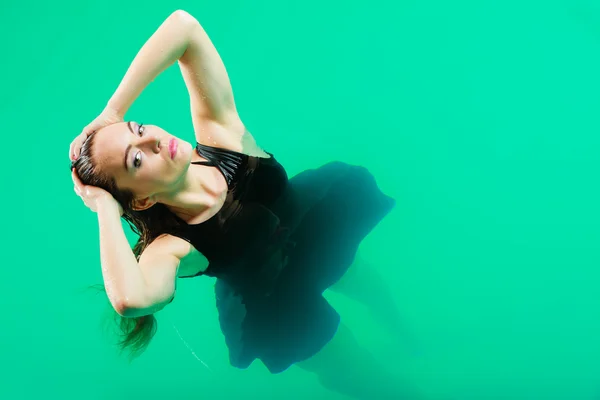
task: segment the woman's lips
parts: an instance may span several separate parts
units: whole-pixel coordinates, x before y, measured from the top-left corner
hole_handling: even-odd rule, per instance
[[[177,140],[173,138],[169,140],[169,151],[171,159],[175,159],[174,158],[176,154],[178,145],[177,144]]]

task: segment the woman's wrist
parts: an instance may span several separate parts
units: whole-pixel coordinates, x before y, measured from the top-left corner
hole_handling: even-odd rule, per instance
[[[108,114],[117,118],[121,120],[123,120],[125,115],[127,112],[127,108],[123,105],[119,105],[119,102],[114,99],[110,99],[106,105],[103,111],[103,113]]]
[[[98,213],[117,213],[120,217],[122,214],[122,209],[119,203],[111,196],[107,195],[108,196],[103,196],[97,199],[97,205]]]

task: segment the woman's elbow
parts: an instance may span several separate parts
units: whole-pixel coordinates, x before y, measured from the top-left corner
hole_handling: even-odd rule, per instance
[[[123,317],[128,318],[133,318],[155,313],[164,307],[169,302],[155,299],[157,298],[141,298],[123,298],[112,302],[112,306],[117,313]]]
[[[189,13],[184,10],[180,9],[179,9],[175,11],[170,15],[170,18],[172,18],[178,22],[178,24],[187,24],[191,26],[195,25],[199,25],[199,23],[197,19]]]
[[[110,302],[112,307],[115,311],[118,314],[123,317],[129,317],[131,313],[132,307],[129,305],[127,303],[124,299],[110,299]]]
[[[112,296],[109,296],[109,300],[113,309],[122,317],[130,317],[135,316],[136,310],[139,309],[140,301],[137,301],[132,298],[133,297],[120,295],[113,294]]]

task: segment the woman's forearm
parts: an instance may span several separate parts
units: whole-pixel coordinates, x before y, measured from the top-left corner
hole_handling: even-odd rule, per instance
[[[138,297],[143,292],[145,285],[143,274],[125,235],[121,222],[118,205],[114,200],[109,199],[98,203],[98,214],[100,249],[100,254],[103,279],[107,295],[114,309],[122,315],[131,299]]]
[[[179,10],[170,15],[159,27],[145,43],[135,57],[115,92],[106,105],[123,117],[132,104],[147,86],[151,82],[162,72],[170,66],[182,56],[188,46],[193,18],[186,12]]]

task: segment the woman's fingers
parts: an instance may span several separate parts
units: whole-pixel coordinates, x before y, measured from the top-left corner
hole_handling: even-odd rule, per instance
[[[81,189],[83,186],[82,182],[81,182],[75,169],[73,169],[71,173],[72,179],[74,184]]]
[[[69,152],[70,159],[73,161],[79,157],[81,148],[83,144],[87,138],[95,129],[95,125],[93,123],[86,126],[76,138],[71,142]]]
[[[82,136],[83,138],[84,133],[82,132],[81,134],[76,137],[73,143],[74,144],[73,149],[73,159],[76,160],[79,156],[81,147],[83,143]]]
[[[79,156],[80,154],[81,148],[85,139],[87,136],[80,135],[73,141],[72,146],[72,160],[76,160]]]
[[[81,189],[76,185],[74,185],[74,190],[76,194],[80,197],[86,207],[93,211],[94,210],[93,205],[93,200],[92,200],[88,197],[89,195],[89,190],[86,188]]]
[[[83,198],[85,193],[86,193],[86,185],[83,184],[79,178],[75,170],[72,170],[72,178],[74,185],[74,190],[77,194],[78,195]]]
[[[71,161],[75,161],[76,159],[74,155],[74,141],[72,141],[70,145],[69,152],[69,158]]]

